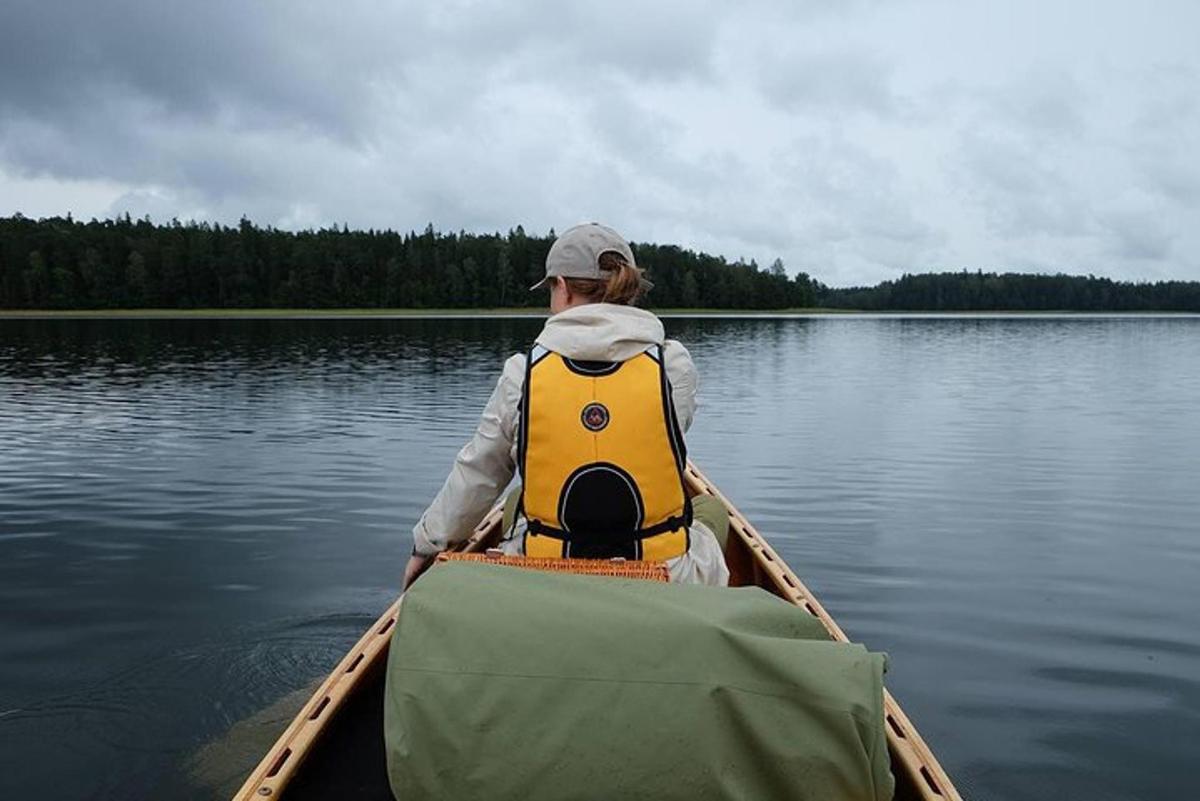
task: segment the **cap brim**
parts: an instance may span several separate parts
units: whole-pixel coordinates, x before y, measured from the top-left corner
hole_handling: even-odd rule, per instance
[[[530,291],[535,291],[539,289],[543,288],[548,285],[551,280],[552,276],[547,276],[541,280],[530,287]]]

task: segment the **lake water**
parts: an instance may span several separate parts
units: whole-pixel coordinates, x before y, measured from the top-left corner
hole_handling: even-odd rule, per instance
[[[1200,318],[1052,317],[668,319],[668,332],[688,344],[702,376],[701,406],[688,440],[694,459],[771,541],[854,639],[891,655],[889,685],[968,799],[1150,799],[1188,795],[1200,738]],[[250,766],[226,763],[224,776],[196,775],[195,753],[235,724],[323,675],[395,595],[415,520],[436,491],[494,384],[503,357],[526,346],[541,325],[531,319],[341,320],[0,320],[0,798],[210,798]]]

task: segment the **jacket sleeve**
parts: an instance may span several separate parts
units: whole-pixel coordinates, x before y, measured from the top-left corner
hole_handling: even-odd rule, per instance
[[[511,481],[516,467],[513,456],[521,388],[524,380],[525,356],[517,354],[507,360],[498,383],[487,403],[473,437],[459,452],[450,473],[439,492],[413,529],[414,549],[417,554],[432,555],[468,538],[475,527]]]
[[[682,344],[675,340],[665,340],[663,348],[664,358],[667,376],[672,388],[672,399],[680,426],[685,433],[691,426],[697,404],[696,397],[698,386],[698,374],[689,352]]]

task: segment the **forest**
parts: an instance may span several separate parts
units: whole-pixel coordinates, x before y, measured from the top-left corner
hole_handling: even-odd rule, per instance
[[[344,227],[294,232],[259,227],[244,218],[237,227],[173,221],[165,226],[128,218],[82,223],[69,217],[34,220],[17,216],[0,219],[0,309],[235,308],[488,308],[546,306],[546,293],[531,293],[528,288],[543,277],[545,256],[556,235],[529,235],[519,226],[506,234],[438,233],[428,226],[423,232],[355,231]],[[804,274],[790,279],[780,261],[769,270],[672,246],[634,243],[635,258],[655,285],[646,303],[658,307],[766,309],[813,306],[817,286]]]
[[[545,306],[545,294],[527,291],[543,275],[545,256],[556,234],[528,234],[519,226],[505,234],[441,233],[428,226],[424,231],[352,230],[345,226],[295,232],[259,226],[244,218],[237,226],[200,222],[157,224],[124,216],[114,220],[80,222],[68,216],[35,220],[18,215],[0,219],[0,310],[309,308],[501,308]],[[775,310],[821,308],[873,311],[1061,310],[1066,311],[1200,311],[1200,282],[1130,283],[1100,277],[963,271],[909,275],[871,287],[830,288],[803,272],[791,277],[779,258],[764,270],[755,262],[735,261],[670,245],[632,243],[637,261],[655,284],[644,305],[659,308]]]
[[[870,287],[837,288],[818,287],[817,302],[822,307],[874,311],[1159,311],[1200,312],[1200,282],[1168,281],[1135,283],[1115,281],[1105,277],[983,272],[979,270],[908,275]]]

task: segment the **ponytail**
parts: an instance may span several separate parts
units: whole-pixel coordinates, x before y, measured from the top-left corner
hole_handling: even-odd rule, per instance
[[[643,294],[643,285],[642,270],[628,263],[625,258],[615,251],[606,251],[600,255],[598,260],[601,271],[607,274],[607,279],[564,278],[572,293],[582,296],[590,302],[602,302],[623,305],[633,305]]]

